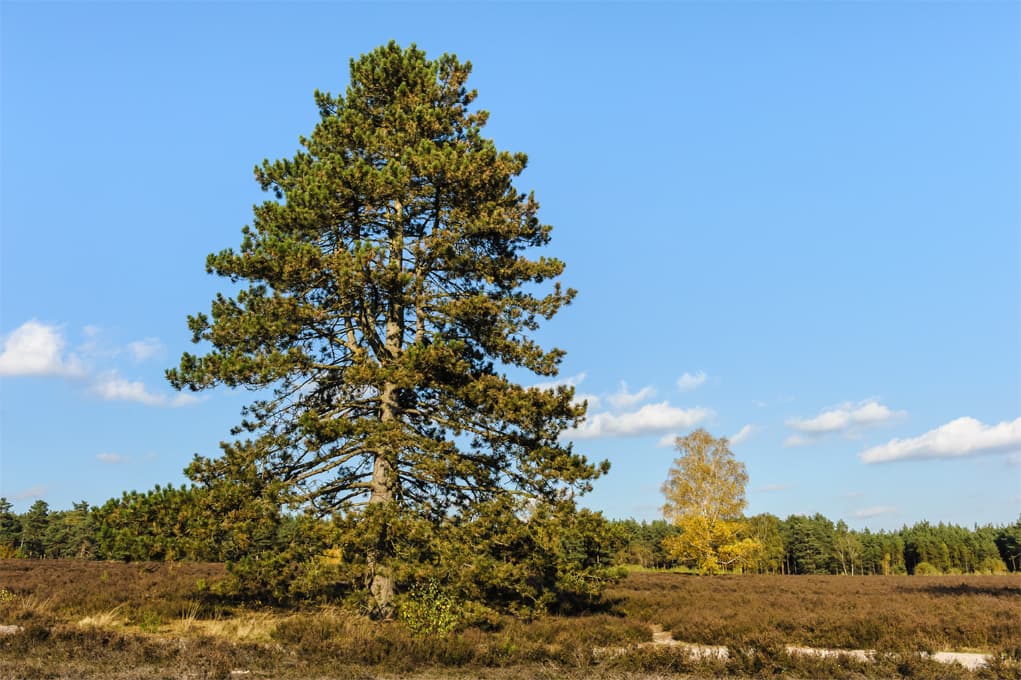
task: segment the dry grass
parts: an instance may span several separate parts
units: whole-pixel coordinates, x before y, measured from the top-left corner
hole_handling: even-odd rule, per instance
[[[272,634],[279,624],[289,618],[274,612],[242,612],[229,617],[220,616],[210,619],[201,619],[190,614],[161,627],[160,632],[175,636],[208,637],[232,643],[270,643],[273,639]]]
[[[78,622],[78,626],[109,629],[124,625],[126,620],[122,613],[124,603],[104,612],[100,612],[81,618]]]
[[[319,607],[298,611],[232,603],[213,596],[215,582],[226,575],[221,565],[0,561],[0,586],[14,595],[0,601],[0,624],[18,624],[22,632],[0,638],[0,678],[219,678],[242,677],[311,678],[409,677],[426,678],[583,678],[725,677],[962,678],[1021,678],[1021,577],[703,577],[658,573],[634,573],[610,592],[611,613],[530,621],[503,618],[484,629],[470,628],[446,635],[416,636],[401,623],[377,623],[339,607]],[[915,654],[928,649],[976,650],[998,653],[991,666],[978,672],[941,664]],[[728,645],[727,658],[699,658],[684,647],[650,646],[652,624],[660,624],[683,642]],[[786,645],[880,649],[878,660],[790,655]]]

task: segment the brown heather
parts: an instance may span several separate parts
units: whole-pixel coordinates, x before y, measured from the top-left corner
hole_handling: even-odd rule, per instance
[[[904,577],[788,576],[745,575],[702,577],[661,573],[634,573],[607,596],[621,599],[621,607],[630,619],[658,623],[684,642],[727,645],[764,632],[776,634],[789,644],[840,649],[892,649],[986,651],[1021,646],[1021,575]]]
[[[606,612],[573,617],[551,617],[529,621],[507,618],[444,635],[416,636],[399,622],[375,622],[339,606],[286,610],[232,602],[216,595],[216,584],[227,572],[218,564],[0,560],[0,589],[14,594],[0,602],[0,624],[20,626],[19,633],[0,637],[0,678],[214,678],[247,677],[300,678],[584,678],[732,677],[849,678],[1021,678],[1021,576],[883,577],[844,577],[694,576],[670,573],[634,573],[608,593]],[[916,652],[938,650],[979,651],[993,654],[990,666],[973,672],[920,657]],[[670,630],[677,641],[728,646],[728,659],[697,659],[683,646],[651,645],[651,623]],[[788,654],[787,645],[880,650],[873,663],[846,657],[821,658]]]

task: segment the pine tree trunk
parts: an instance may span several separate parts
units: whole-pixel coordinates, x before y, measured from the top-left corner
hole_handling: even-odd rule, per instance
[[[383,619],[391,619],[394,615],[394,582],[390,563],[389,538],[389,515],[396,498],[397,480],[393,463],[388,458],[385,451],[378,451],[375,457],[372,480],[372,488],[369,505],[382,504],[382,516],[378,518],[379,524],[373,547],[367,554],[367,563],[369,574],[369,589],[373,602],[374,614]],[[396,387],[387,382],[381,396],[381,421],[386,422],[396,419]]]
[[[374,614],[380,618],[387,619],[394,618],[394,583],[388,557],[389,527],[387,507],[384,512],[372,547],[367,554],[367,560],[370,594],[373,601]],[[394,491],[395,483],[393,467],[382,452],[378,452],[374,463],[370,504],[392,504],[394,500]]]
[[[389,519],[390,511],[397,499],[398,481],[394,461],[390,460],[385,451],[378,451],[374,463],[370,504],[384,504],[390,506],[384,508],[374,546],[367,556],[369,572],[369,588],[374,604],[375,612],[380,618],[389,619],[394,616],[394,581],[389,558]],[[404,309],[399,291],[394,290],[387,306],[385,345],[388,358],[395,358],[402,352],[404,341]],[[401,201],[395,201],[393,207],[390,240],[389,262],[400,271],[404,271],[403,252],[404,241],[403,208]],[[392,423],[400,418],[400,406],[397,396],[397,386],[388,381],[383,387],[380,397],[381,401],[380,418],[382,423]]]

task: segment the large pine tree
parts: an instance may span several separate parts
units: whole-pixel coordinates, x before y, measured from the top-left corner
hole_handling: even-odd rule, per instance
[[[525,388],[506,377],[509,367],[523,367],[540,376],[555,376],[563,351],[542,349],[530,336],[541,319],[549,319],[575,295],[555,281],[565,267],[561,261],[531,253],[549,242],[552,228],[539,222],[534,195],[520,193],[511,182],[526,168],[525,154],[502,151],[480,134],[489,114],[471,107],[477,93],[465,87],[472,66],[448,54],[431,61],[414,46],[404,49],[391,42],[350,63],[350,84],[344,96],[315,92],[321,119],[294,158],[262,163],[254,172],[261,187],[276,197],[255,207],[253,223],[243,229],[242,246],[208,256],[207,271],[248,285],[233,297],[217,295],[209,314],[188,317],[194,340],[212,345],[205,355],[186,354],[167,377],[176,388],[198,390],[221,384],[268,390],[244,410],[242,422],[219,458],[197,458],[188,471],[196,480],[243,478],[263,489],[278,489],[281,501],[326,513],[358,518],[371,537],[367,557],[369,590],[379,615],[392,615],[394,590],[391,533],[395,516],[407,514],[439,523],[509,493],[546,501],[585,489],[608,465],[592,465],[559,438],[585,415],[571,388]],[[536,284],[554,281],[543,295]]]

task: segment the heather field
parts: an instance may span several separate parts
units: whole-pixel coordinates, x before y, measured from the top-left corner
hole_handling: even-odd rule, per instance
[[[608,591],[603,611],[577,616],[524,620],[505,618],[441,635],[417,633],[403,623],[377,623],[340,607],[322,606],[293,610],[236,604],[216,594],[216,583],[227,576],[223,565],[186,563],[123,563],[68,560],[2,560],[0,576],[0,666],[2,678],[344,678],[405,677],[428,678],[684,677],[1021,678],[1021,576],[867,577],[817,576],[696,576],[663,572],[634,572]],[[973,669],[938,662],[928,655],[943,651],[987,653],[986,665]],[[791,651],[792,647],[871,651],[867,658],[852,654],[821,656]]]

